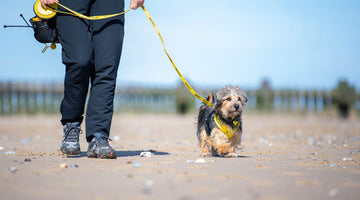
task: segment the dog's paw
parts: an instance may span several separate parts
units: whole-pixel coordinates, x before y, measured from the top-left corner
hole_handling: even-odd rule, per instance
[[[211,157],[212,156],[211,153],[207,152],[205,153],[201,153],[201,157]]]
[[[235,153],[228,153],[230,154],[226,154],[225,157],[230,158],[235,158],[239,156]]]

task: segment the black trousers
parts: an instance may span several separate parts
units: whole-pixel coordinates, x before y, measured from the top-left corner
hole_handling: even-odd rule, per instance
[[[64,96],[62,101],[60,110],[62,115],[61,121],[63,125],[68,122],[78,122],[82,123],[84,113],[86,98],[89,91],[89,95],[86,112],[86,135],[87,141],[90,141],[95,133],[100,133],[109,136],[111,123],[113,114],[113,105],[116,83],[117,72],[121,54],[124,34],[124,17],[123,15],[108,19],[91,21],[78,18],[70,15],[58,14],[56,19],[59,38],[62,48],[62,60],[66,67],[66,71],[64,83]],[[60,0],[60,3],[78,12],[89,16],[111,14],[124,11],[124,0]]]

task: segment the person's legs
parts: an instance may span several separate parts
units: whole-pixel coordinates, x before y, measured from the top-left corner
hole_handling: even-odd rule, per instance
[[[58,14],[56,21],[59,39],[62,46],[62,60],[66,67],[66,71],[64,83],[64,95],[60,109],[62,116],[61,122],[64,126],[64,134],[61,147],[62,152],[69,155],[75,155],[80,153],[79,136],[81,132],[80,126],[83,119],[84,106],[88,90],[90,71],[92,64],[93,49],[89,22],[73,16]],[[90,0],[79,0],[75,1],[63,0],[61,3],[72,8],[86,15]]]
[[[94,57],[94,71],[91,77],[91,87],[86,116],[86,131],[87,141],[90,142],[93,138],[95,133],[99,133],[107,137],[109,136],[111,123],[113,114],[113,103],[116,84],[117,71],[121,55],[124,32],[124,15],[108,19],[91,21],[91,25],[93,33]],[[91,16],[98,15],[112,14],[122,12],[124,7],[124,0],[95,0],[91,6],[90,13]]]
[[[116,152],[108,143],[113,112],[113,105],[116,83],[117,72],[121,54],[124,32],[124,16],[119,16],[103,20],[91,21],[91,25],[93,33],[94,57],[94,68],[91,74],[91,87],[86,116],[86,135],[89,146],[87,153],[88,157],[107,158],[116,158]],[[124,4],[124,0],[94,0],[90,10],[90,16],[118,13],[123,11]]]

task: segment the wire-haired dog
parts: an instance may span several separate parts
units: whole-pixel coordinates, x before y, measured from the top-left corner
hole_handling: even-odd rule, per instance
[[[237,157],[236,150],[241,141],[242,127],[242,123],[241,118],[244,105],[247,101],[246,95],[239,87],[227,86],[217,92],[215,98],[211,93],[208,97],[208,101],[214,105],[214,109],[204,104],[200,107],[199,111],[197,129],[197,134],[200,144],[201,151],[203,156],[216,156]]]

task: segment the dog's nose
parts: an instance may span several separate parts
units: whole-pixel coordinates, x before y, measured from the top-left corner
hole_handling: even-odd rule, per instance
[[[238,106],[240,105],[236,103],[235,105],[234,103],[234,107],[237,111],[238,110],[240,106]]]

